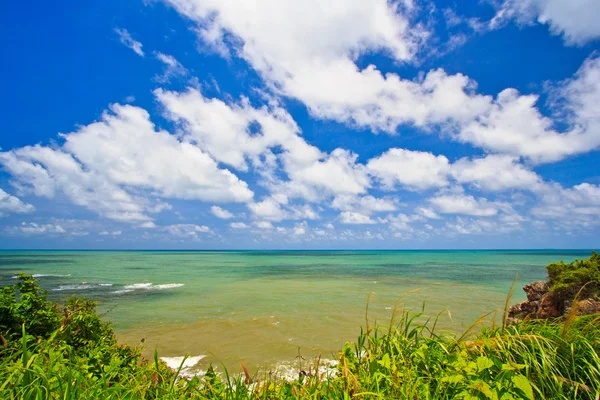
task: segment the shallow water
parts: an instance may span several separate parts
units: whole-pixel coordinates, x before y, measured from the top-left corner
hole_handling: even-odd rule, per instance
[[[402,299],[401,306],[419,311],[424,303],[426,314],[433,315],[446,308],[450,309],[452,320],[446,313],[440,322],[440,328],[455,331],[463,330],[482,313],[502,308],[515,275],[520,275],[513,302],[521,301],[525,296],[519,288],[525,283],[546,278],[545,265],[554,261],[588,257],[591,251],[570,250],[506,251],[351,251],[158,252],[0,251],[0,272],[4,277],[0,284],[14,283],[13,275],[18,272],[35,274],[54,300],[74,294],[84,295],[99,301],[99,310],[112,322],[120,340],[133,345],[139,344],[142,338],[148,355],[156,348],[161,356],[173,357],[188,354],[198,357],[200,369],[212,362],[220,362],[236,371],[240,360],[252,369],[299,362],[317,357],[332,358],[345,342],[356,338],[365,322],[365,308],[370,292],[374,293],[369,304],[369,323],[388,323],[396,300],[409,290],[420,289]]]

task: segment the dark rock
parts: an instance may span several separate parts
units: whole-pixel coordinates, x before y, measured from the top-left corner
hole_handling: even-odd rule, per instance
[[[548,295],[543,297],[536,317],[542,319],[551,318],[555,318],[560,317],[562,313],[560,309],[560,305],[556,296],[552,295]]]
[[[547,292],[549,288],[548,282],[537,281],[530,284],[523,286],[523,290],[525,291],[528,301],[538,301],[542,299]]]
[[[573,300],[569,300],[552,293],[548,293],[549,289],[549,283],[541,281],[537,281],[522,287],[527,297],[527,301],[511,306],[508,311],[507,319],[507,323],[514,323],[527,317],[535,319],[542,319],[563,317],[567,315],[571,312],[573,305]],[[587,298],[578,302],[577,307],[577,315],[587,315],[600,313],[600,301],[593,298]]]

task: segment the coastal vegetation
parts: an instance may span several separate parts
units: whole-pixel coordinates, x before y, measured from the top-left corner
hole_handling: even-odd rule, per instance
[[[210,367],[203,376],[184,377],[164,364],[155,352],[153,359],[144,359],[141,349],[118,343],[109,324],[97,312],[93,301],[71,297],[63,304],[52,303],[31,276],[20,275],[16,283],[0,288],[0,330],[2,345],[0,356],[0,397],[8,399],[257,399],[391,399],[596,399],[600,394],[600,315],[578,315],[577,301],[584,292],[586,298],[597,298],[600,290],[600,256],[594,252],[590,258],[569,263],[553,263],[548,266],[549,279],[547,291],[572,302],[567,314],[548,319],[524,318],[507,324],[509,299],[504,310],[483,315],[461,334],[453,334],[439,330],[437,323],[440,316],[426,317],[423,311],[413,312],[395,307],[388,324],[372,326],[368,318],[368,302],[365,324],[356,342],[347,344],[340,350],[337,365],[323,370],[318,359],[308,368],[299,367],[296,380],[286,380],[266,371],[252,373],[242,366],[245,374],[230,376],[224,368]]]

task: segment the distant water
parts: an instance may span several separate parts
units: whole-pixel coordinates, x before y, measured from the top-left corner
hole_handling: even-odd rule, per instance
[[[235,370],[240,360],[252,368],[297,364],[299,354],[307,360],[315,357],[332,358],[345,342],[356,338],[361,325],[365,326],[365,307],[369,293],[374,292],[369,308],[369,321],[384,324],[389,321],[396,299],[410,290],[421,289],[403,299],[402,305],[419,311],[424,303],[426,313],[432,315],[448,307],[452,318],[444,317],[441,326],[445,329],[460,331],[482,314],[502,307],[515,275],[519,276],[513,302],[525,299],[521,287],[525,283],[546,278],[545,265],[555,261],[589,257],[591,250],[504,250],[500,251],[246,251],[240,252],[110,251],[0,251],[0,284],[14,283],[13,274],[20,272],[35,274],[54,300],[73,295],[84,295],[99,301],[99,309],[113,324],[120,340],[136,346],[143,337],[148,355],[157,347],[161,356],[174,357],[190,354],[200,360],[199,369],[216,360]]]

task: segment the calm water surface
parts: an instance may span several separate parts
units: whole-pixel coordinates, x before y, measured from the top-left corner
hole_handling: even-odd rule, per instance
[[[235,370],[240,360],[254,369],[297,360],[298,353],[307,359],[315,357],[332,358],[346,341],[354,340],[365,321],[365,307],[369,293],[374,292],[369,308],[370,321],[376,320],[383,324],[388,321],[396,300],[409,290],[420,289],[404,298],[402,303],[406,308],[420,310],[424,302],[426,313],[435,314],[447,307],[452,315],[443,319],[442,328],[457,331],[463,329],[483,313],[502,307],[516,273],[519,277],[513,302],[522,301],[524,295],[520,288],[525,283],[546,278],[545,265],[554,261],[588,257],[591,252],[582,250],[506,251],[320,251],[184,252],[0,251],[1,285],[13,282],[12,276],[18,272],[35,274],[54,300],[75,294],[88,296],[98,301],[100,311],[112,322],[120,340],[136,346],[144,337],[146,352],[151,353],[156,346],[161,356],[206,355],[199,367],[218,361]]]

